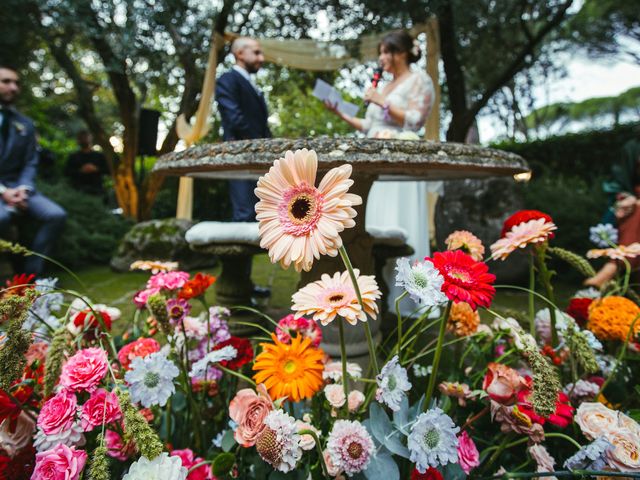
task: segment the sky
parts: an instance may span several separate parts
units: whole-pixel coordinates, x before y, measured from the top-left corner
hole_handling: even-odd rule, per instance
[[[619,59],[607,60],[596,60],[583,57],[567,56],[566,63],[567,77],[559,79],[552,79],[539,86],[534,92],[535,108],[562,101],[573,102],[581,101],[589,98],[605,96],[615,96],[633,87],[640,86],[640,65],[625,62]],[[479,119],[480,138],[482,143],[489,142],[505,130],[494,118],[482,115]]]

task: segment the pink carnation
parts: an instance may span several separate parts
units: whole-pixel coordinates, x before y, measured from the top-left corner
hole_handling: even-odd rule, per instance
[[[121,436],[117,433],[111,430],[105,430],[105,443],[107,450],[107,455],[118,460],[123,461],[127,460],[136,450],[134,442],[125,445]]]
[[[161,272],[150,277],[147,283],[147,289],[164,289],[173,291],[182,288],[189,279],[189,273],[181,271],[170,271],[168,272]]]
[[[133,299],[134,304],[140,309],[145,307],[149,297],[150,297],[160,292],[160,288],[147,288],[136,293]]]
[[[83,405],[81,416],[81,424],[83,431],[90,431],[104,423],[109,424],[114,422],[122,417],[122,414],[116,394],[102,389],[97,389],[91,396],[87,402]]]
[[[75,449],[75,447],[69,447],[63,444],[59,444],[52,449],[36,454],[36,459],[35,468],[31,478],[41,480],[78,480],[87,460],[87,455],[85,451]]]
[[[125,370],[129,370],[130,364],[134,358],[139,357],[143,358],[152,353],[158,352],[160,349],[160,344],[155,339],[142,337],[123,346],[118,353],[118,359]]]
[[[82,391],[84,390],[92,392],[107,373],[108,367],[108,361],[107,354],[103,349],[94,347],[80,350],[66,361],[68,362],[63,365],[60,377],[60,385],[64,388],[72,392]]]
[[[62,391],[49,399],[44,404],[38,417],[37,424],[46,435],[58,434],[70,428],[74,423],[76,418],[77,404],[76,396],[72,393]]]
[[[322,340],[322,332],[319,326],[314,320],[301,317],[296,319],[294,314],[290,314],[279,320],[276,330],[276,334],[279,341],[287,344],[291,342],[291,336],[293,332],[306,338],[310,338],[314,347],[318,347]]]
[[[186,448],[181,450],[173,450],[170,455],[180,457],[183,466],[189,470],[194,466],[203,461],[204,458],[196,457],[191,449]],[[205,464],[189,472],[186,480],[213,480],[214,478],[210,464]]]
[[[460,466],[464,472],[468,475],[472,469],[480,465],[479,457],[479,453],[475,444],[472,439],[464,430],[461,435],[458,436],[458,457]]]

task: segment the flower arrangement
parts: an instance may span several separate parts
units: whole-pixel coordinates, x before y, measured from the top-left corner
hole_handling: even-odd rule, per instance
[[[415,262],[398,259],[396,283],[417,307],[408,319],[398,313],[394,330],[378,343],[371,334],[370,322],[378,321],[380,291],[376,279],[353,267],[339,233],[354,226],[359,196],[349,193],[351,168],[348,164],[329,171],[316,187],[317,156],[302,149],[277,161],[256,187],[261,243],[273,262],[307,272],[321,255],[340,256],[345,270],[327,273],[293,294],[290,314],[277,321],[260,312],[268,324],[253,323],[255,333],[246,339],[233,336],[230,310],[206,304],[204,294],[216,279],[200,273],[193,276],[161,262],[137,262],[135,268],[152,271],[146,286],[131,299],[139,309],[121,337],[110,332],[120,313],[72,292],[59,291],[53,282],[21,277],[7,285],[0,301],[1,338],[0,353],[0,477],[16,479],[159,479],[163,480],[264,479],[387,479],[536,478],[546,476],[636,476],[640,471],[640,427],[638,423],[638,341],[640,309],[625,278],[602,290],[577,292],[564,313],[555,303],[549,257],[567,261],[587,275],[593,269],[583,257],[552,247],[553,236],[561,233],[547,214],[522,210],[509,218],[486,263],[482,258],[485,248],[471,232],[456,232],[447,239],[447,249]],[[517,254],[530,256],[530,288],[496,285],[489,262]],[[531,299],[516,319],[491,306],[497,289],[522,289]],[[367,366],[352,362],[344,338],[354,328],[364,329],[369,349]],[[321,344],[324,326],[338,327],[341,356],[331,360]],[[535,297],[546,303],[537,312]]]

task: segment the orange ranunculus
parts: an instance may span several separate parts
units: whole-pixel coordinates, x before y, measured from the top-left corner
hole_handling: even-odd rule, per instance
[[[483,388],[488,394],[491,399],[501,404],[506,405],[514,404],[517,400],[517,393],[522,389],[527,387],[526,381],[523,377],[519,375],[517,371],[512,368],[502,364],[492,362],[488,364],[488,369],[483,381]]]
[[[179,298],[188,299],[196,298],[202,296],[209,287],[216,281],[216,277],[202,273],[197,273],[194,277],[186,282],[178,294]]]

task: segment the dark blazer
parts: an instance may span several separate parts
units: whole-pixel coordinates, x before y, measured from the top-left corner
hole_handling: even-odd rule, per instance
[[[217,81],[216,90],[216,98],[221,116],[224,133],[223,140],[234,140],[258,138],[268,138],[272,136],[267,123],[268,114],[266,103],[262,94],[258,93],[249,81],[234,69],[223,74]]]
[[[34,124],[30,119],[15,110],[11,110],[11,114],[9,118],[10,125],[6,145],[3,144],[2,136],[0,134],[0,183],[8,187],[26,186],[33,190],[39,156],[37,149]]]

